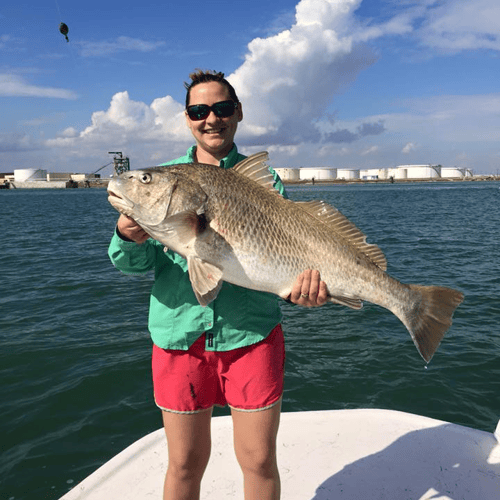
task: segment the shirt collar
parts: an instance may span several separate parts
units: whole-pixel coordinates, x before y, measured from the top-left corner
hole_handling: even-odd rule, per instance
[[[238,161],[238,151],[235,143],[232,148],[226,157],[221,160],[219,165],[221,168],[228,169],[233,167]],[[190,163],[194,163],[196,159],[196,150],[197,146],[193,144],[187,151],[187,155]]]

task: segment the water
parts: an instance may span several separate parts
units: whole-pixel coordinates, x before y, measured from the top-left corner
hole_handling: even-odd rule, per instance
[[[153,277],[126,277],[114,269],[107,257],[107,246],[118,216],[108,203],[105,189],[80,190],[13,190],[0,192],[1,221],[0,338],[0,434],[1,438],[0,493],[1,500],[57,499],[96,468],[137,439],[161,426],[161,417],[153,402],[149,362],[151,345],[146,329],[149,292]],[[499,183],[469,183],[288,187],[291,199],[323,199],[335,205],[367,234],[369,242],[377,243],[387,255],[389,273],[404,282],[452,286],[464,291],[466,298],[455,314],[454,323],[430,365],[426,368],[403,325],[389,311],[367,304],[360,312],[329,304],[320,310],[309,310],[284,304],[287,359],[283,411],[292,411],[375,407],[408,411],[492,432],[500,416],[500,334],[498,329],[500,278],[500,196]]]

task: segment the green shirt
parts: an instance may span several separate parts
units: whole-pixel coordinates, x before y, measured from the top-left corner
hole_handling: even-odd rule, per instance
[[[192,289],[187,270],[187,261],[152,238],[140,245],[122,240],[115,231],[108,252],[114,266],[125,274],[142,274],[152,270],[156,274],[150,300],[149,329],[153,342],[158,346],[165,349],[187,350],[205,331],[206,335],[206,349],[210,351],[226,351],[254,344],[264,339],[282,319],[277,296],[263,292],[254,291],[224,282],[217,298],[206,307],[200,306]],[[235,145],[226,158],[221,160],[220,167],[231,168],[246,157],[239,154]],[[187,155],[162,165],[189,163],[194,161],[195,145],[188,150]],[[270,168],[276,180],[275,186],[278,191],[286,196],[283,186],[276,173]]]

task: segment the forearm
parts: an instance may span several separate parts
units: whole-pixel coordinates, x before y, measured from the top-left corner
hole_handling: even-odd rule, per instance
[[[153,269],[156,258],[156,250],[154,242],[150,240],[142,244],[131,241],[126,241],[118,235],[116,230],[109,245],[108,254],[114,266],[125,274],[142,274]]]

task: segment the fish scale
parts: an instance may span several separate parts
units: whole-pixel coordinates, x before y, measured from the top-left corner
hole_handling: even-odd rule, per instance
[[[203,307],[215,299],[223,281],[248,288],[273,293],[287,299],[299,274],[307,269],[317,269],[328,288],[328,301],[357,309],[361,308],[363,301],[368,301],[390,310],[401,320],[408,330],[421,356],[429,362],[451,324],[453,312],[463,300],[463,293],[449,288],[404,284],[387,274],[385,257],[378,246],[367,244],[365,235],[335,208],[322,202],[295,202],[282,198],[273,187],[274,180],[267,165],[267,153],[257,153],[229,170],[206,164],[186,164],[127,172],[113,179],[108,186],[110,203],[120,212],[132,217],[148,234],[187,259],[189,274],[195,295]]]

